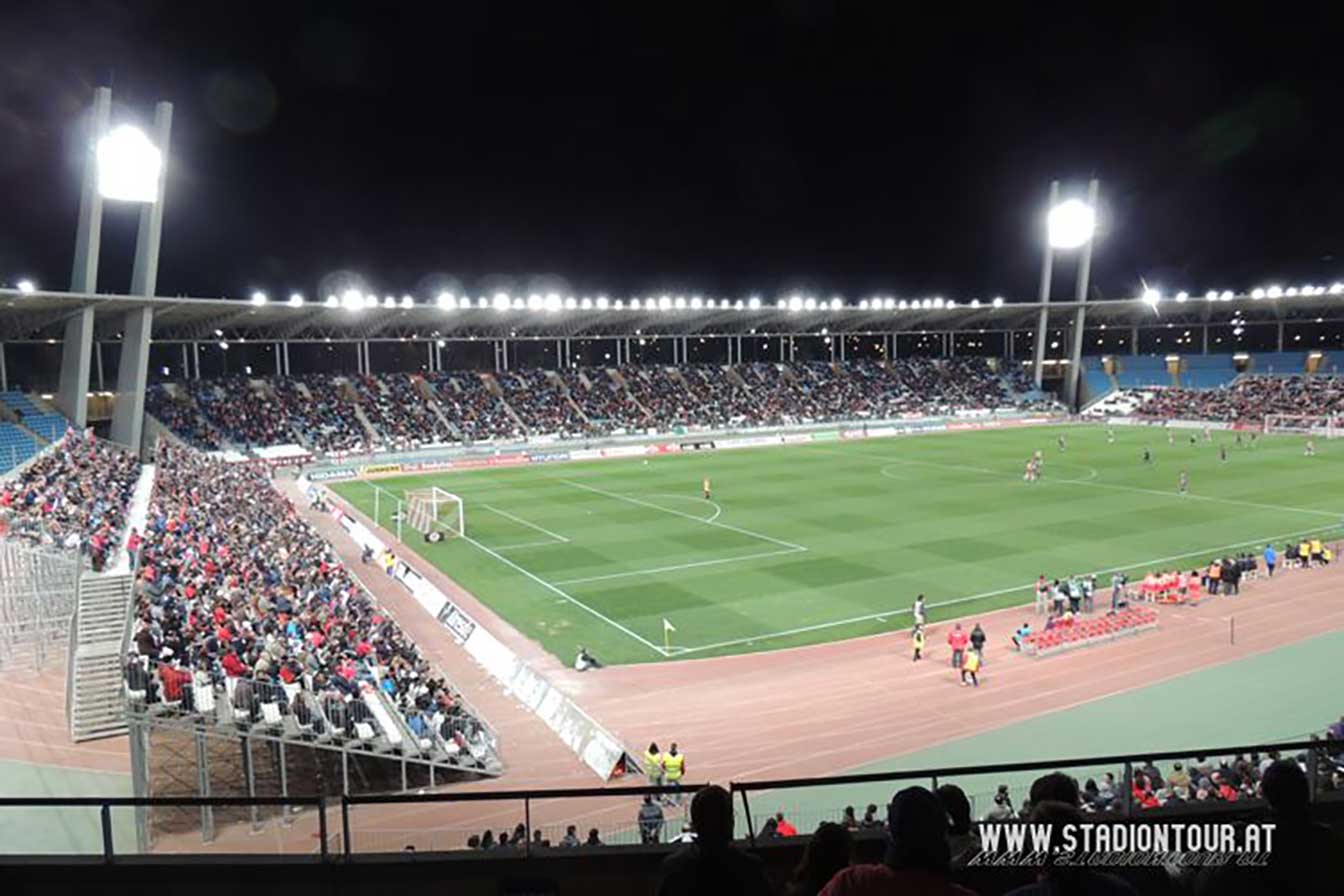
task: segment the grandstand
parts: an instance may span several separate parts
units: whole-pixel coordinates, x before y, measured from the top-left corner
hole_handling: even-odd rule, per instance
[[[815,742],[786,778],[735,734],[712,747],[724,720],[670,705],[651,726],[645,694],[666,677],[727,696],[747,733],[791,712],[791,695],[832,687],[838,696],[905,646],[906,591],[927,590],[939,623],[970,612],[990,630],[995,654],[974,705],[988,719],[1025,725],[1122,688],[1158,688],[1167,676],[1251,657],[1307,636],[1280,627],[1289,601],[1311,601],[1325,630],[1334,631],[1337,566],[1249,584],[1235,643],[1212,642],[1159,669],[1195,631],[1222,630],[1222,601],[1146,606],[1033,633],[1021,655],[1000,653],[1023,612],[1023,582],[1067,555],[1073,573],[1146,557],[1206,565],[1216,548],[1309,529],[1333,542],[1337,510],[1297,465],[1298,441],[1269,444],[1257,471],[1178,509],[1131,472],[1140,431],[1110,452],[1053,397],[1070,358],[1049,358],[1042,392],[1025,360],[1038,307],[1027,303],[929,308],[724,308],[715,313],[581,307],[553,312],[424,304],[390,313],[309,306],[298,324],[289,308],[186,298],[159,313],[149,349],[193,362],[148,376],[143,443],[123,448],[73,432],[42,396],[54,381],[2,396],[17,469],[0,486],[7,546],[0,649],[5,668],[66,681],[64,744],[112,744],[131,760],[128,792],[145,802],[106,811],[115,851],[316,851],[329,858],[404,850],[465,853],[492,870],[506,853],[481,854],[470,838],[524,823],[513,853],[548,869],[575,820],[608,846],[574,847],[600,868],[608,848],[642,851],[655,864],[668,847],[639,845],[640,756],[650,736],[680,738],[692,755],[693,779],[732,782],[740,832],[781,873],[798,855],[762,819],[775,807],[801,829],[844,819],[845,804],[884,803],[903,780],[959,784],[978,819],[994,808],[995,786],[1008,783],[1019,807],[1035,776],[1065,766],[1077,777],[1084,812],[1134,821],[1212,811],[1242,820],[1263,812],[1264,745],[1280,741],[1310,777],[1316,812],[1335,812],[1341,779],[1334,753],[1302,737],[1333,719],[1323,700],[1218,734],[1262,746],[1210,749],[1209,787],[1181,783],[1169,763],[1197,764],[1199,738],[1125,740],[1127,757],[1107,748],[1105,725],[1058,761],[995,764],[974,753],[962,764],[891,765],[891,757],[952,748],[934,725],[896,739],[902,720],[948,697],[932,667],[882,710],[839,696],[812,734],[774,731],[784,743]],[[1092,303],[1089,336],[1125,332],[1130,353],[1085,354],[1081,405],[1090,417],[1135,423],[1263,424],[1266,409],[1341,416],[1344,399],[1330,351],[1168,352],[1139,302]],[[429,546],[407,525],[404,492],[432,481],[464,500],[466,537]],[[1003,681],[1045,681],[1138,654],[1149,664],[1104,684],[1086,678],[1027,706],[999,705]],[[230,350],[249,360],[270,341],[276,368],[203,370],[200,327],[217,323]],[[1060,482],[1021,502],[1020,459],[1067,432],[1070,455],[1046,461]],[[1046,517],[1053,554],[1010,548],[1024,506]],[[359,345],[350,369],[303,369],[302,345]],[[28,336],[55,339],[66,296],[25,296],[41,325]],[[417,345],[417,362],[382,369],[364,346],[383,339]],[[537,367],[511,361],[525,354],[520,326],[561,345]],[[496,344],[494,365],[471,367],[454,350],[483,338]],[[98,851],[103,821],[73,825],[72,851]],[[571,660],[576,641],[612,667],[579,673]],[[606,359],[569,360],[580,336],[608,349]],[[856,828],[860,851],[880,848],[881,820]],[[688,817],[669,804],[658,840],[669,841]],[[1179,325],[1218,328],[1224,302]],[[1188,451],[1200,485],[1218,475],[1213,461]],[[113,297],[100,315],[116,315],[152,300]],[[640,339],[666,344],[667,356],[635,360]],[[694,485],[712,468],[716,494],[704,505]],[[954,535],[969,524],[982,569]],[[881,518],[918,507],[908,532]],[[1319,332],[1286,312],[1277,330]],[[995,729],[986,721],[950,729],[984,738]],[[914,482],[941,496],[938,504],[914,503]],[[801,585],[821,600],[783,607]],[[1207,514],[1252,506],[1260,519]],[[1109,531],[1102,546],[1085,538],[1088,525]],[[10,582],[40,581],[44,600]],[[89,404],[94,431],[107,409]],[[752,690],[763,674],[779,688]],[[1312,311],[1336,314],[1323,296]]]

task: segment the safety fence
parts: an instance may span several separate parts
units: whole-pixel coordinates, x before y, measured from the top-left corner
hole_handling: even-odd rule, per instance
[[[26,665],[39,670],[43,668],[54,649],[66,641],[76,604],[81,564],[76,554],[27,544],[11,538],[0,537],[0,667]]]
[[[687,783],[684,788],[620,787],[543,790],[475,790],[334,797],[294,796],[263,798],[0,798],[0,825],[13,813],[72,809],[99,812],[103,859],[110,861],[127,851],[116,844],[114,811],[130,809],[142,813],[170,806],[212,811],[218,807],[248,808],[253,822],[247,837],[220,839],[217,851],[283,853],[333,860],[413,849],[418,852],[481,851],[505,832],[511,850],[521,857],[574,844],[565,839],[571,828],[578,846],[615,846],[644,842],[670,843],[684,835],[689,795],[703,785]],[[1208,814],[1264,810],[1264,804],[1253,788],[1243,788],[1236,799],[1197,798],[1198,778],[1238,769],[1241,777],[1254,765],[1280,757],[1298,762],[1305,769],[1312,803],[1344,803],[1344,740],[1311,737],[1292,741],[1133,754],[732,783],[740,834],[753,844],[770,835],[768,819],[778,813],[804,835],[822,821],[844,822],[844,806],[855,806],[854,827],[880,827],[893,792],[905,787],[955,784],[971,799],[973,818],[1013,817],[1020,812],[1033,780],[1059,771],[1082,783],[1084,808],[1105,818],[1139,823],[1178,812]],[[1168,778],[1182,769],[1196,779],[1189,798],[1163,807],[1149,806],[1135,782],[1156,764]],[[873,824],[863,825],[866,806],[879,807]],[[193,851],[180,839],[172,851]],[[657,810],[646,810],[646,795]],[[1007,806],[994,799],[1005,795]]]

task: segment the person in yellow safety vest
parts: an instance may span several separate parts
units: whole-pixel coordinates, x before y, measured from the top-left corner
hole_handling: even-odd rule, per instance
[[[649,786],[656,787],[664,786],[664,774],[663,757],[656,742],[650,744],[643,758],[645,772],[648,778]]]
[[[685,772],[685,756],[678,751],[677,743],[672,743],[667,753],[663,754],[662,761],[666,785],[679,791],[667,802],[676,805],[681,805],[680,784]]]
[[[913,630],[912,634],[913,654],[913,660],[917,662],[921,659],[926,641],[922,626],[916,625]]]

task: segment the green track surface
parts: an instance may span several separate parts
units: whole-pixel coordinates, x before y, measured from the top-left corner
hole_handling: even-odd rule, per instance
[[[1344,454],[1322,442],[1315,458],[1305,458],[1301,437],[1261,437],[1256,448],[1236,447],[1233,433],[1215,433],[1211,443],[1180,431],[1173,446],[1160,429],[1117,427],[1112,445],[1102,427],[1059,426],[803,445],[433,474],[337,484],[335,491],[391,529],[397,499],[410,489],[435,485],[463,497],[469,537],[418,547],[426,558],[566,663],[582,643],[607,663],[630,663],[775,649],[906,628],[914,595],[926,593],[933,621],[1029,602],[1031,584],[1039,573],[1055,576],[1123,567],[1138,571],[1206,562],[1216,549],[1241,545],[1252,549],[1308,531],[1338,530],[1344,499],[1336,485],[1344,471]],[[1028,486],[1020,477],[1026,458],[1037,448],[1045,454],[1044,481]],[[1191,495],[1178,496],[1175,483],[1182,468],[1190,471]],[[702,499],[699,484],[705,475],[713,480],[713,502]],[[676,628],[664,652],[663,618]],[[1154,464],[1141,463],[1143,447],[1152,447]],[[1227,445],[1229,461],[1219,461],[1218,445]]]
[[[100,808],[93,807],[32,808],[0,808],[0,855],[102,854],[103,848]],[[132,795],[129,775],[71,769],[13,760],[0,760],[0,797],[128,797]],[[133,809],[115,807],[112,811],[113,847],[120,854],[136,852]]]
[[[1191,672],[1163,682],[1014,723],[980,735],[948,741],[935,747],[850,769],[847,773],[871,773],[1131,754],[1138,761],[1150,753],[1307,739],[1311,733],[1319,734],[1344,712],[1339,695],[1331,688],[1314,687],[1311,683],[1332,680],[1344,645],[1344,632],[1334,632],[1233,662]],[[842,807],[854,804],[860,814],[869,802],[883,807],[896,790],[917,784],[931,786],[929,778],[898,783],[830,786],[763,793],[752,797],[755,813],[784,810],[811,830],[822,820],[838,820]],[[971,775],[938,782],[960,785],[975,802],[978,814],[989,809],[997,784],[1008,784],[1018,805],[1041,772]],[[1082,765],[1058,767],[1083,781],[1110,771],[1120,780],[1122,768]],[[1158,765],[1165,772],[1172,768],[1169,760]]]

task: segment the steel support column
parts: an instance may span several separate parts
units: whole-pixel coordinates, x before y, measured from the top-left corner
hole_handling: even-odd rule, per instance
[[[196,756],[198,797],[207,798],[211,796],[209,761],[208,757],[207,736],[203,730],[199,728],[194,733]],[[213,806],[205,805],[200,808],[202,838],[203,842],[208,843],[214,840],[214,829]]]
[[[1067,374],[1067,401],[1070,406],[1076,408],[1078,404],[1081,369],[1081,356],[1086,318],[1086,305],[1090,274],[1091,256],[1095,237],[1090,237],[1082,248],[1077,269],[1075,300],[1078,304],[1074,320],[1074,328],[1070,361],[1070,368]],[[1099,181],[1094,178],[1089,181],[1088,194],[1088,207],[1094,209],[1098,206]]]
[[[123,335],[117,375],[117,388],[110,434],[112,440],[138,452],[140,447],[153,310],[152,306],[143,306],[127,312],[123,324]]]
[[[1043,366],[1046,343],[1046,333],[1048,326],[1048,309],[1053,263],[1053,250],[1047,233],[1039,291],[1039,300],[1042,304],[1038,318],[1035,344],[1033,374],[1035,386],[1040,389],[1043,377]],[[1058,200],[1059,181],[1052,181],[1049,194],[1047,209],[1053,208]]]
[[[128,742],[131,770],[132,795],[137,798],[149,798],[149,760],[146,727],[137,719],[128,717]],[[147,809],[143,804],[135,807],[134,811],[137,852],[143,855],[149,852]]]

